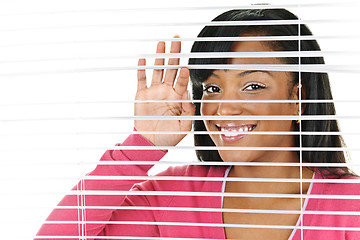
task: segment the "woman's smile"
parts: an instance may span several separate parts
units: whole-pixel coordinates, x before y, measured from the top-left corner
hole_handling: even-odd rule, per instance
[[[220,136],[222,140],[222,141],[230,143],[235,142],[247,136],[247,133],[252,131],[256,128],[257,124],[247,124],[229,123],[219,123],[214,125],[223,133]]]

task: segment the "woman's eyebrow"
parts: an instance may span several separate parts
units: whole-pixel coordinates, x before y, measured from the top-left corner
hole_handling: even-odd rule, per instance
[[[271,76],[273,75],[268,71],[260,70],[247,70],[249,71],[245,71],[238,74],[239,77],[241,77],[254,73],[258,72],[265,73]]]
[[[270,71],[258,70],[246,70],[248,71],[244,71],[238,74],[237,76],[241,77],[254,73],[259,72],[261,73],[265,73],[271,76],[273,76]],[[215,73],[211,73],[211,75],[210,76],[218,78],[220,77],[216,74]]]

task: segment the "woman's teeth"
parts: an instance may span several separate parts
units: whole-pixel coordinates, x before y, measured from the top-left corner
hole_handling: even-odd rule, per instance
[[[252,126],[233,127],[219,127],[220,131],[223,132],[224,136],[229,137],[240,135],[241,133],[246,132],[252,131],[257,126],[253,125],[250,125]]]

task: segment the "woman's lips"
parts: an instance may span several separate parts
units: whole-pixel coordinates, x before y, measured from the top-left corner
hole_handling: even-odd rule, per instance
[[[216,124],[216,126],[221,132],[225,132],[222,134],[220,134],[221,139],[225,142],[226,142],[230,143],[235,142],[245,137],[247,135],[243,133],[249,132],[255,129],[256,127],[257,126],[252,124],[240,125],[224,125]]]

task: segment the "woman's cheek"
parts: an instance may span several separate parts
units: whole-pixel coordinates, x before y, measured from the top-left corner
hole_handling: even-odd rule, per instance
[[[217,111],[217,106],[216,104],[204,103],[201,106],[200,110],[201,116],[211,116],[216,115]],[[211,125],[211,121],[207,120],[204,119],[203,121],[207,131],[216,131],[216,129],[212,129],[215,127]],[[201,99],[204,100],[206,99]]]
[[[217,105],[215,104],[206,103],[202,103],[201,106],[200,111],[202,116],[203,114],[203,116],[210,115],[214,115],[214,110],[216,114]],[[208,100],[203,98],[202,100]]]

